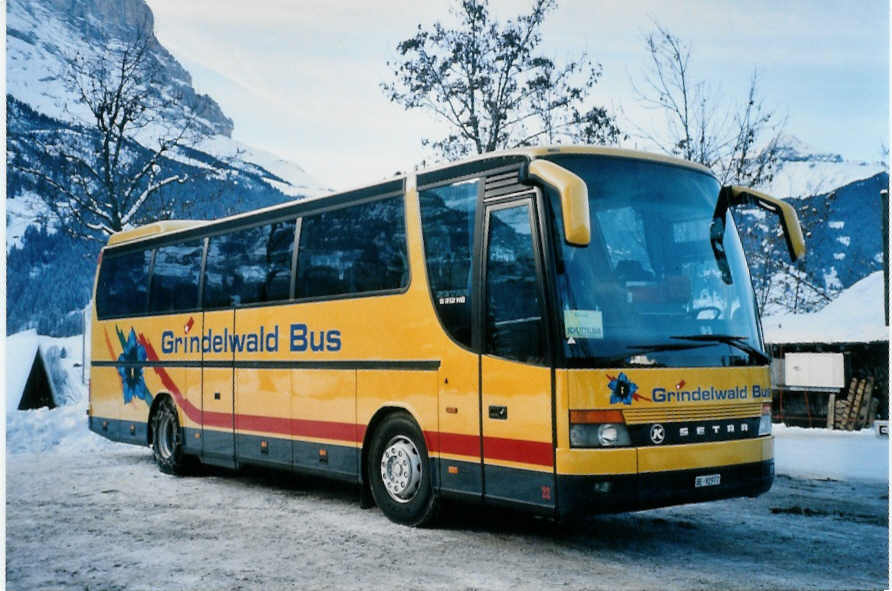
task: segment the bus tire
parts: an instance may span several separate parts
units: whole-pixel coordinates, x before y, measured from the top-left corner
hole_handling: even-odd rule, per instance
[[[159,468],[163,473],[181,475],[186,473],[191,465],[189,458],[184,452],[182,431],[179,425],[176,409],[170,399],[165,397],[159,404],[152,418],[152,446],[154,459]]]
[[[436,516],[438,500],[432,486],[430,462],[422,433],[412,417],[402,411],[386,417],[376,430],[372,439],[368,456],[367,472],[373,498],[384,514],[392,521],[405,525],[417,527],[430,523]]]

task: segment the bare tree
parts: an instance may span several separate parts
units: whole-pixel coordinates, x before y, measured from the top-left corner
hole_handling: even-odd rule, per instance
[[[452,158],[505,148],[566,141],[590,143],[615,143],[622,134],[604,107],[590,106],[589,95],[602,73],[601,66],[583,55],[564,65],[559,65],[552,59],[536,52],[542,40],[541,28],[547,14],[557,6],[555,0],[535,0],[530,13],[500,23],[491,17],[487,0],[461,0],[450,10],[459,22],[454,28],[436,22],[429,31],[419,26],[416,34],[397,45],[400,61],[387,63],[393,70],[393,81],[381,85],[389,99],[409,109],[425,109],[450,126],[447,137],[439,139],[424,138],[422,143],[433,148],[441,157]]]
[[[637,135],[651,142],[664,152],[702,164],[712,170],[723,184],[731,183],[757,186],[771,181],[779,165],[779,150],[784,125],[770,109],[766,108],[758,92],[758,74],[753,72],[746,95],[739,106],[724,105],[719,94],[706,81],[696,79],[691,70],[691,47],[660,24],[656,24],[655,29],[645,37],[648,59],[648,64],[642,83],[632,85],[639,100],[645,107],[661,111],[665,116],[666,130],[646,129],[636,125]]]
[[[107,49],[88,56],[71,55],[61,76],[78,98],[78,104],[68,111],[85,113],[82,121],[70,127],[29,131],[30,137],[22,138],[38,148],[55,166],[38,168],[12,155],[10,165],[34,177],[49,189],[38,193],[60,222],[63,229],[75,237],[102,240],[110,234],[147,220],[171,215],[171,204],[164,200],[162,189],[173,183],[185,183],[189,177],[185,174],[165,173],[165,157],[178,147],[194,142],[193,126],[199,113],[181,102],[183,97],[171,93],[162,83],[163,67],[153,52],[156,42],[149,25],[137,28],[129,40],[110,40]]]

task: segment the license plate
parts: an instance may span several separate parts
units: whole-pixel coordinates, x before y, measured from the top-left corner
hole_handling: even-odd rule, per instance
[[[721,476],[720,474],[713,474],[711,475],[707,475],[697,476],[695,479],[695,487],[698,488],[700,487],[715,486],[720,484]]]

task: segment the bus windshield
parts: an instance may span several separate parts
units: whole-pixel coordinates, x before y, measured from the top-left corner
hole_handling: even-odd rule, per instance
[[[553,155],[548,158],[583,178],[588,188],[592,241],[585,247],[574,246],[556,238],[556,272],[564,355],[569,367],[627,367],[632,366],[697,367],[743,365],[762,365],[766,363],[756,316],[755,299],[741,244],[730,213],[726,214],[723,244],[731,278],[724,277],[709,236],[719,190],[718,181],[709,175],[692,169],[649,161],[586,155]],[[559,196],[550,194],[555,236],[563,236]]]

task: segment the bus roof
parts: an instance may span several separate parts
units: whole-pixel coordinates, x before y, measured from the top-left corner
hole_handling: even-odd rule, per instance
[[[130,229],[118,232],[110,236],[107,243],[110,246],[138,240],[181,230],[193,228],[208,223],[203,220],[164,220],[147,224]]]
[[[514,156],[522,156],[531,160],[554,154],[588,154],[650,161],[684,167],[715,176],[708,168],[693,162],[668,156],[639,151],[600,146],[578,145],[552,145],[550,146],[524,147],[487,153],[473,156],[462,160],[435,165],[409,174],[403,174],[374,183],[370,183],[350,190],[281,203],[211,221],[197,220],[167,220],[152,223],[116,233],[110,236],[107,245],[112,246],[156,237],[163,234],[174,233],[205,225],[215,224],[253,216],[287,207],[298,202],[304,204],[326,199],[360,189],[436,171],[443,170],[489,159],[495,159]]]

